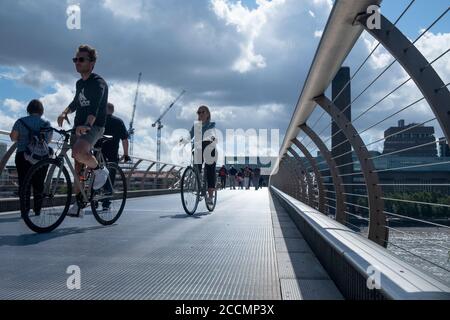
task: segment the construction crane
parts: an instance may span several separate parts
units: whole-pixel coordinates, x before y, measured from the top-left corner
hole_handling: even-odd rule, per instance
[[[130,153],[129,151],[130,156],[133,156],[133,152],[134,132],[135,128],[134,130],[133,124],[136,110],[138,96],[139,88],[142,74],[141,71],[138,75],[138,79],[135,97],[133,107],[132,116],[130,121],[128,133],[130,141]]]
[[[152,128],[156,126],[157,130],[157,162],[158,160],[157,166],[157,170],[159,170],[159,166],[161,149],[161,130],[163,127],[161,120],[180,98],[184,95],[186,91],[182,89],[182,91],[178,96],[164,111],[160,116],[152,125]]]

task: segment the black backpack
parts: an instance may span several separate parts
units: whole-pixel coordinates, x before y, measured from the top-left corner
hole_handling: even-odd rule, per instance
[[[21,123],[29,132],[29,142],[26,148],[24,155],[25,159],[32,164],[34,164],[53,155],[53,150],[48,144],[43,135],[40,131],[35,131],[30,128],[22,119],[18,119]]]

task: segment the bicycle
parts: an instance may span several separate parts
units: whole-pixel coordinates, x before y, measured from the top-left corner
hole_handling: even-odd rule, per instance
[[[217,201],[217,188],[215,188],[213,198],[212,204],[210,204],[206,201],[207,187],[206,189],[207,183],[205,171],[207,170],[203,167],[200,173],[197,166],[198,165],[194,165],[194,153],[192,149],[191,164],[184,170],[181,180],[181,198],[183,207],[185,211],[189,215],[193,215],[196,211],[199,203],[205,198],[205,203],[208,211],[210,212],[214,211]]]
[[[60,145],[60,153],[55,157],[42,160],[32,166],[25,177],[23,186],[20,192],[20,205],[22,219],[31,230],[38,233],[44,233],[52,231],[60,225],[66,216],[72,201],[72,186],[71,175],[81,194],[75,198],[79,208],[86,208],[89,204],[96,220],[103,225],[110,225],[116,222],[122,214],[127,199],[127,182],[123,171],[116,163],[110,162],[106,163],[101,151],[103,143],[112,139],[112,137],[105,136],[99,140],[93,151],[100,166],[106,166],[110,173],[104,186],[98,190],[93,190],[94,175],[92,169],[86,168],[81,176],[76,173],[67,153],[71,148],[69,141],[71,135],[76,129],[61,130],[49,128],[53,131],[61,135],[63,139],[62,148]],[[31,194],[32,187],[38,181],[43,181],[42,193],[33,189],[33,198]],[[99,210],[99,203],[102,203],[103,210]],[[31,211],[31,202],[34,206]],[[71,172],[70,176],[67,166]]]

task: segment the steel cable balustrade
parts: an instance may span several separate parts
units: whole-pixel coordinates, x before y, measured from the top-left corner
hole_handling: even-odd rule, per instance
[[[349,108],[366,92],[394,65],[394,63],[398,61],[396,57],[380,74],[379,74],[361,92],[341,111],[341,115]],[[404,48],[404,50],[408,50],[416,43],[433,27],[446,15],[450,8],[447,8],[440,16],[433,21],[431,25],[424,30],[408,47]],[[412,79],[411,77],[405,81],[397,87],[391,92],[386,96],[384,97],[373,106],[364,112],[366,112],[384,100]],[[431,66],[435,62],[442,58],[445,54],[449,52],[450,49],[443,53],[431,62],[427,63],[425,66],[420,69],[423,72],[426,68]],[[318,134],[319,136],[327,129],[331,126],[331,122],[323,129]],[[395,23],[389,27],[389,33],[395,29]],[[332,138],[331,136],[328,140],[324,141],[325,144]],[[361,115],[352,121],[356,121]],[[342,131],[338,130],[335,135]],[[332,101],[334,102],[337,97]],[[348,86],[349,82],[346,86]]]
[[[369,60],[381,44],[379,41],[376,46],[373,48],[369,54],[363,61],[347,82],[344,85],[342,89],[338,92],[336,96],[333,100],[332,102],[335,103],[336,101],[341,95],[364,66]],[[415,2],[417,0],[412,0],[405,8],[396,20],[393,25],[396,26],[398,23],[403,17]],[[313,130],[315,127],[321,119],[325,114],[327,112],[323,111],[320,116],[317,120],[311,127]],[[319,135],[321,134],[320,132]]]
[[[373,124],[364,130],[357,132],[358,136],[378,126],[384,122],[405,111],[416,105],[426,99],[428,103],[431,97],[424,95],[423,97],[413,102],[392,114]],[[367,160],[374,160],[391,155],[398,154],[442,142],[448,141],[448,137],[435,141],[419,144],[415,146],[402,149],[380,155],[370,156]],[[410,165],[386,169],[373,170],[374,173],[400,170],[405,169],[403,170],[440,166],[450,163],[447,161],[441,161],[437,163],[433,162],[428,164]],[[356,118],[351,123],[355,122],[360,119],[371,110],[384,101],[413,78],[412,76],[405,80],[381,99],[367,109]],[[433,186],[440,187],[449,186],[449,184],[441,183],[413,184],[415,183],[397,183],[395,184],[383,183],[376,184],[381,187],[398,186],[402,185],[407,187],[418,186]],[[429,120],[408,127],[396,134],[409,131],[433,121],[437,120],[441,123],[444,121],[442,115],[438,115]],[[424,64],[419,64],[420,72],[430,69],[432,65],[447,54],[450,50],[448,49],[433,60]],[[443,18],[448,11],[448,9],[438,17],[413,43],[414,45],[420,39],[439,21]],[[431,91],[438,93],[447,88],[449,84],[444,84],[433,87]],[[336,166],[337,169],[357,164],[361,161],[353,161]],[[333,161],[343,156],[355,152],[354,149],[333,157]],[[377,140],[365,145],[366,149],[369,145],[373,145],[389,138],[391,136],[387,136],[382,139]],[[360,186],[367,187],[367,184],[359,183],[341,184],[344,186]],[[395,24],[388,26],[387,33],[396,32]],[[345,194],[355,197],[368,197],[365,195],[360,195],[348,192]],[[435,224],[432,222],[422,220],[419,222],[428,223],[431,225],[442,227],[444,225]],[[403,219],[409,219],[418,222],[419,219],[412,218],[407,216],[397,215],[397,217],[402,216]],[[400,199],[396,199],[388,197],[381,197],[387,201],[406,200]],[[363,172],[355,172],[355,173],[340,175],[343,176],[361,175]],[[325,112],[322,112],[321,116],[317,119],[312,128],[322,119]],[[325,159],[324,161],[315,163],[316,168],[317,167],[328,162]],[[329,168],[319,168],[319,172],[329,171]],[[333,147],[335,147],[348,143],[348,139]],[[323,183],[324,186],[332,186],[334,183]],[[312,140],[304,147],[308,148],[313,142]],[[314,169],[310,163],[306,170]],[[422,201],[423,202],[416,202],[425,205],[433,205]],[[325,175],[321,177],[324,179],[333,177]],[[405,50],[407,51],[414,46],[407,46]],[[359,206],[361,208],[369,210],[369,207]],[[403,59],[400,59],[399,63],[403,66]],[[306,136],[299,141],[304,142],[307,137]],[[405,9],[400,18],[401,18],[408,9]],[[338,95],[339,97],[345,88],[345,86]],[[399,60],[394,54],[395,61]],[[411,6],[414,1],[412,1],[407,8]],[[347,201],[346,204],[351,205],[353,204]],[[386,214],[391,214],[386,209]],[[417,80],[415,77],[414,80],[417,85]],[[329,142],[330,138],[323,142]],[[326,193],[334,193],[327,190]],[[326,207],[332,207],[329,203]],[[448,89],[444,91],[448,94]],[[382,76],[379,76],[375,79],[378,79]],[[383,43],[379,42],[378,46]],[[367,91],[368,89],[363,90],[363,92]],[[346,214],[352,213],[347,211]],[[327,200],[331,199],[327,196]],[[373,85],[372,82],[369,87]],[[419,83],[418,87],[421,89]],[[349,81],[346,86],[351,82]],[[308,149],[310,153],[312,152]]]

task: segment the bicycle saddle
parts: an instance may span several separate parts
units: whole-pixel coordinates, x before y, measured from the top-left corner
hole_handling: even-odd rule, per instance
[[[101,145],[108,141],[109,141],[113,140],[113,136],[108,135],[104,135],[103,137],[98,140],[97,145]]]

